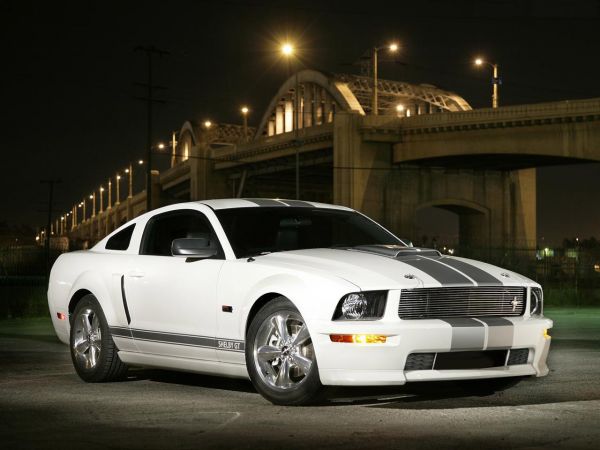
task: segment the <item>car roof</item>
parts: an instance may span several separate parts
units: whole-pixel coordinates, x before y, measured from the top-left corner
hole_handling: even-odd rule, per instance
[[[233,198],[231,199],[224,199],[204,200],[196,202],[201,204],[206,205],[215,210],[236,208],[257,207],[306,207],[332,209],[350,211],[354,211],[350,208],[342,206],[323,203],[306,201],[285,199],[251,198]]]

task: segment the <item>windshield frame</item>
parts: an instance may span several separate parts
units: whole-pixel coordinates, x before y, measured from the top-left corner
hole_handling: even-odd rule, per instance
[[[375,227],[380,234],[390,238],[388,242],[376,244],[360,244],[363,245],[395,245],[408,246],[405,242],[380,224],[369,217],[357,211],[350,209],[320,207],[314,206],[308,207],[280,206],[262,206],[258,207],[240,207],[216,209],[214,213],[222,228],[231,249],[236,259],[243,259],[267,254],[277,252],[296,251],[323,248],[337,248],[341,249],[355,247],[352,245],[335,245],[328,247],[319,246],[285,250],[281,249],[250,252],[250,253],[241,251],[234,239],[229,228],[228,218],[222,216],[230,214],[234,211],[238,211],[242,213],[266,213],[274,211],[306,213],[307,210],[319,213],[331,213],[337,215],[357,216],[363,220],[371,226]]]

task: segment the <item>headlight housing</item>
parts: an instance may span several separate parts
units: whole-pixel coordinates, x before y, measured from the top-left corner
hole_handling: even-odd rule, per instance
[[[382,318],[385,310],[388,291],[366,291],[347,294],[340,300],[333,315],[332,320],[377,320]]]
[[[541,288],[537,287],[532,287],[530,295],[530,307],[529,311],[531,316],[538,316],[542,315],[543,311],[543,292]]]

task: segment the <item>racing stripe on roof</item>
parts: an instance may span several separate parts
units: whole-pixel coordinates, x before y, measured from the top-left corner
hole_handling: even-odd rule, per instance
[[[447,266],[433,259],[422,257],[412,259],[398,259],[403,263],[410,265],[424,272],[428,275],[437,280],[443,286],[462,285],[472,286],[476,284],[472,280],[455,269]]]
[[[284,203],[289,206],[296,207],[314,207],[314,205],[310,204],[310,203],[298,200],[290,200],[284,199],[286,200],[281,200],[282,203]]]
[[[442,257],[439,262],[450,266],[460,271],[470,278],[471,278],[480,286],[502,286],[503,282],[481,269],[473,265],[463,261],[446,257]]]
[[[242,199],[255,204],[258,206],[289,206],[284,203],[280,201],[272,199],[261,199],[247,198]]]

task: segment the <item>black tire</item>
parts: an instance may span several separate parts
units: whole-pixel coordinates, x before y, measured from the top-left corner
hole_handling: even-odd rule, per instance
[[[265,379],[268,374],[261,375],[259,372],[260,368],[255,355],[255,349],[257,345],[257,336],[263,324],[276,314],[291,314],[295,317],[304,320],[297,309],[286,297],[279,297],[274,299],[261,308],[253,319],[247,331],[245,356],[247,368],[254,387],[261,395],[275,405],[298,406],[312,404],[320,400],[323,387],[320,381],[317,363],[310,336],[305,341],[304,347],[312,350],[310,357],[312,364],[307,374],[303,374],[303,378],[294,386],[283,389],[271,386]],[[292,370],[296,370],[292,364]]]
[[[89,294],[81,299],[76,306],[71,321],[70,348],[72,361],[75,369],[80,378],[87,382],[106,382],[120,380],[124,378],[129,368],[118,357],[118,350],[111,335],[105,316],[99,303],[93,295]],[[86,332],[82,331],[84,319],[91,323],[95,323],[96,327],[91,326],[100,332],[100,336],[96,333],[92,333],[92,341],[89,333],[86,339]],[[86,342],[88,346],[87,351],[80,351],[85,348]],[[92,351],[96,352],[93,359],[90,353]],[[78,352],[76,348],[76,342],[80,344]],[[92,360],[96,362],[92,364]]]

